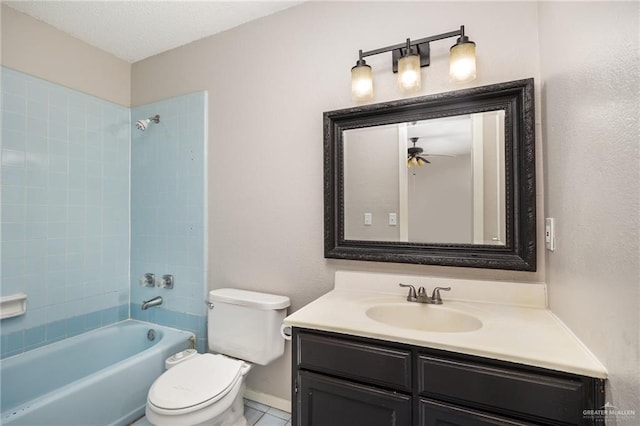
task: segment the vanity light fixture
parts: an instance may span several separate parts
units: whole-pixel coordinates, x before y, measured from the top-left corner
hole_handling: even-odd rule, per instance
[[[452,81],[467,82],[476,78],[475,43],[469,40],[464,31],[464,25],[458,30],[440,34],[413,41],[407,38],[407,42],[365,52],[359,50],[359,58],[355,66],[351,69],[352,83],[352,93],[354,100],[367,100],[373,98],[373,84],[371,67],[365,63],[364,57],[375,55],[386,52],[392,52],[392,62],[393,72],[398,74],[398,84],[401,90],[406,91],[418,90],[421,86],[421,67],[430,66],[430,42],[458,36],[457,43],[450,48],[450,77]]]

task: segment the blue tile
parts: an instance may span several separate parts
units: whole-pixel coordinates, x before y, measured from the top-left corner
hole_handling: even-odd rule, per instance
[[[70,91],[67,89],[56,85],[52,85],[49,90],[49,107],[69,108],[69,97]]]
[[[46,340],[46,328],[43,324],[39,326],[35,327],[25,330],[24,335],[24,347],[31,347],[43,344]]]
[[[3,186],[17,186],[24,187],[25,183],[25,171],[23,167],[2,167],[1,174],[1,180]]]
[[[2,156],[2,167],[14,167],[25,168],[25,162],[26,154],[24,150],[17,150],[3,149],[1,154]]]
[[[1,199],[2,203],[11,204],[21,204],[25,203],[26,195],[25,188],[20,186],[10,186],[3,183],[1,193]]]
[[[95,329],[101,327],[101,314],[98,310],[98,312],[92,312],[84,315],[84,322],[85,330],[87,331]]]
[[[32,100],[44,103],[45,105],[48,104],[49,90],[50,84],[46,82],[35,79],[30,79],[27,83],[28,96],[29,100]],[[47,118],[44,114],[42,118]]]
[[[114,323],[118,321],[118,307],[112,307],[110,308],[105,309],[101,311],[102,319],[102,325],[106,325]]]
[[[1,352],[3,357],[22,352],[24,347],[24,331],[18,331],[2,335],[1,342]]]
[[[121,321],[126,319],[129,318],[129,306],[127,305],[120,305],[118,308],[118,321]]]
[[[24,222],[26,213],[26,206],[23,204],[14,204],[2,203],[2,222]],[[5,254],[3,249],[3,255]]]
[[[14,241],[2,241],[2,258],[3,262],[6,260],[19,259],[25,257],[26,251],[25,253],[26,244],[24,240],[18,240]],[[3,210],[3,219],[6,212],[6,206],[2,206]]]
[[[26,144],[26,152],[29,153],[27,160],[27,166],[32,167],[36,167],[47,170],[48,164],[48,140],[46,135],[42,136],[33,135],[29,132]]]
[[[48,130],[49,124],[46,119],[42,119],[31,117],[29,120],[29,126],[26,130],[27,135],[29,138],[36,137],[44,137],[44,138],[48,137]]]
[[[26,150],[26,133],[22,131],[18,131],[2,128],[1,132],[2,138],[2,146],[7,149]]]
[[[66,337],[67,331],[67,320],[58,320],[48,323],[46,326],[46,338],[47,342],[60,340],[62,338]]]
[[[25,237],[25,223],[2,223],[1,229],[2,241],[10,241],[23,240]]]
[[[43,169],[38,168],[28,167],[26,170],[26,185],[29,187],[39,187],[43,188],[47,186],[48,180],[48,174],[45,168],[41,168]]]
[[[34,326],[49,328],[48,341],[128,317],[130,287],[126,284],[129,264],[129,148],[130,114],[129,109],[11,70],[2,69],[2,187],[3,219],[6,223],[2,233],[4,258],[12,261],[3,268],[5,274],[28,274],[10,282],[27,288],[30,294],[29,307],[42,310],[43,316],[30,316],[30,322],[19,326],[14,322],[13,327],[31,330],[26,346],[35,347],[40,339]],[[105,307],[104,301],[118,299],[118,305],[100,312],[75,317],[80,311],[78,301],[79,296]],[[113,184],[104,193],[103,157],[110,161],[108,177]],[[104,280],[90,281],[92,277],[111,273],[125,284],[108,283]],[[86,169],[92,170],[96,180],[91,182]],[[89,198],[84,194],[97,194],[96,198]],[[13,285],[4,280],[3,288]],[[87,164],[87,155],[94,164]],[[66,326],[68,333],[61,333]]]
[[[22,74],[6,68],[2,68],[1,72],[2,84],[0,85],[3,93],[13,94],[21,96],[27,96],[27,82]]]
[[[48,110],[47,103],[29,97],[26,106],[27,106],[26,113],[29,120],[34,119],[46,120],[48,115]]]
[[[71,318],[67,319],[67,332],[68,336],[73,336],[85,332],[84,316],[80,315],[81,316],[75,316]]]
[[[42,206],[42,209],[46,211],[46,204],[48,203],[49,195],[46,189],[41,187],[26,187],[26,201],[28,209],[32,206]],[[48,173],[47,175],[47,181],[48,179]]]
[[[25,115],[27,112],[27,97],[11,93],[6,93],[2,95],[2,110],[4,111],[16,113]]]

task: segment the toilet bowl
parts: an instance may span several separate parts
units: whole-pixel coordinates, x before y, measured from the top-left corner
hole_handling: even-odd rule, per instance
[[[148,421],[157,426],[246,426],[243,397],[245,386],[245,377],[251,368],[251,363],[266,365],[284,353],[284,339],[279,331],[290,302],[288,297],[234,289],[220,289],[209,292],[208,303],[209,308],[207,326],[208,348],[211,353],[198,354],[188,350],[167,359],[167,370],[152,385],[148,393],[145,413]]]
[[[243,407],[244,377],[252,366],[243,361],[230,358],[223,355],[207,354],[199,355],[175,366],[166,372],[155,381],[149,391],[147,400],[146,417],[152,423],[159,426],[166,425],[180,426],[189,425],[231,426],[244,426],[246,422],[243,415]],[[210,379],[203,381],[203,376]]]

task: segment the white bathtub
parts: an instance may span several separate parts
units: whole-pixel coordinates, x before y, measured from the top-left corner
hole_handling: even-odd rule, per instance
[[[164,370],[164,361],[170,355],[190,347],[191,333],[135,320],[126,320],[116,324],[57,342],[0,361],[0,424],[5,425],[87,426],[124,425],[143,415],[148,388]],[[155,339],[151,341],[147,335],[150,329],[154,329]]]

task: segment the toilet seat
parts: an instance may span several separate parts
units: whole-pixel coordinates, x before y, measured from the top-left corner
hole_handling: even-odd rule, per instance
[[[240,360],[233,359],[225,356],[206,353],[178,365],[168,370],[157,379],[150,388],[148,395],[148,403],[160,411],[169,414],[177,415],[191,412],[212,404],[226,396],[246,372],[246,363]]]

